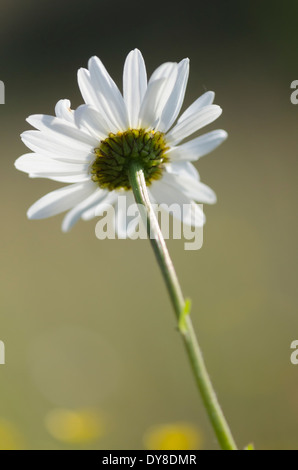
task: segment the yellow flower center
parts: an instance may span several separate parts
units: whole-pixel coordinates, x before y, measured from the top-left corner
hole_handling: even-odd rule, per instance
[[[169,148],[166,145],[164,134],[160,132],[148,131],[141,129],[131,129],[122,133],[120,131],[116,134],[110,133],[108,138],[102,141],[99,147],[94,149],[96,157],[91,167],[92,180],[97,183],[100,187],[111,191],[117,189],[123,189],[127,190],[131,189],[128,173],[130,164],[137,161],[142,167],[147,185],[150,185],[152,181],[161,178],[164,167],[164,165],[168,160],[166,153]]]

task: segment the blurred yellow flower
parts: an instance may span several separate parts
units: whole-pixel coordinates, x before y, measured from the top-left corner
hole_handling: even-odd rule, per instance
[[[0,419],[0,450],[22,450],[25,448],[23,439],[17,428],[10,422],[4,419]]]
[[[45,423],[48,431],[54,438],[65,443],[74,444],[84,443],[98,439],[104,434],[104,426],[103,421],[96,410],[78,410],[56,409],[51,411],[50,411],[46,417]]]
[[[196,450],[200,448],[202,441],[201,431],[195,426],[191,424],[180,422],[182,423],[177,423],[154,426],[148,430],[144,437],[144,441],[145,447],[149,450]]]

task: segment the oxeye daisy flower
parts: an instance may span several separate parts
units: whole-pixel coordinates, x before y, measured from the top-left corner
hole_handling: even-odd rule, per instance
[[[78,83],[85,103],[72,111],[69,99],[60,100],[56,105],[55,116],[39,115],[30,116],[27,120],[36,129],[22,133],[22,140],[32,152],[21,157],[15,163],[16,167],[30,176],[47,178],[67,185],[44,196],[29,208],[27,216],[31,219],[41,219],[68,211],[62,223],[62,231],[68,231],[80,218],[88,220],[100,215],[110,206],[115,208],[115,228],[120,239],[133,234],[139,224],[139,216],[131,222],[121,203],[124,196],[126,210],[137,201],[156,258],[171,300],[180,333],[187,351],[188,357],[198,390],[202,396],[205,407],[221,448],[225,450],[236,450],[237,446],[215,394],[190,317],[191,303],[183,294],[160,228],[152,203],[157,203],[188,225],[201,227],[206,219],[197,202],[211,204],[217,202],[214,191],[200,181],[199,175],[192,162],[215,149],[228,136],[224,130],[218,130],[193,138],[193,134],[219,117],[222,111],[220,107],[213,104],[214,92],[205,92],[178,118],[183,103],[189,74],[189,60],[185,59],[178,63],[166,63],[157,68],[148,81],[144,61],[140,52],[136,49],[128,54],[124,65],[123,96],[98,57],[91,57],[87,69],[81,68],[78,73]]]
[[[69,99],[63,99],[56,104],[55,116],[41,115],[32,115],[26,120],[37,129],[24,132],[21,137],[26,146],[33,152],[19,157],[15,163],[16,168],[27,173],[32,177],[47,178],[67,185],[44,196],[31,206],[27,214],[29,219],[41,219],[68,211],[62,223],[62,230],[67,231],[80,219],[89,220],[96,216],[108,204],[114,205],[117,220],[115,226],[122,237],[127,235],[127,217],[118,210],[118,196],[127,196],[127,206],[135,202],[127,170],[133,162],[138,162],[143,171],[151,202],[162,204],[164,208],[177,204],[183,208],[180,212],[183,223],[201,226],[204,222],[204,215],[196,202],[211,204],[216,202],[216,195],[211,189],[200,181],[199,175],[192,163],[213,150],[226,139],[227,133],[222,130],[216,130],[184,142],[193,134],[219,117],[222,111],[220,107],[213,104],[214,92],[207,92],[195,101],[177,120],[183,102],[189,74],[189,60],[185,59],[178,63],[165,63],[156,69],[148,81],[144,60],[140,52],[136,48],[127,55],[123,75],[123,96],[98,57],[93,57],[89,60],[88,69],[81,68],[78,72],[78,82],[85,104],[72,111]]]

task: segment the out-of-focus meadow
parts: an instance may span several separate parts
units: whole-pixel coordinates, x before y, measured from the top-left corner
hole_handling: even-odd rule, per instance
[[[224,107],[223,117],[207,129],[225,128],[229,133],[229,140],[214,153],[201,159],[197,165],[203,181],[216,190],[218,197],[217,205],[205,208],[207,223],[204,232],[204,247],[198,251],[184,251],[183,241],[169,241],[169,247],[185,292],[193,301],[193,318],[216,389],[239,445],[243,447],[252,441],[258,449],[298,449],[298,367],[290,363],[290,343],[298,337],[297,265],[297,226],[298,108],[290,103],[290,83],[298,77],[297,56],[298,36],[296,24],[298,5],[293,0],[283,4],[268,2],[216,2],[185,1],[181,5],[163,2],[146,6],[138,2],[76,1],[0,1],[0,78],[6,85],[6,104],[0,106],[1,232],[0,338],[6,345],[6,365],[0,366],[0,449],[93,449],[192,448],[213,449],[217,446],[192,378],[161,277],[147,241],[98,241],[94,235],[95,222],[80,222],[67,236],[59,231],[62,217],[28,222],[25,211],[36,199],[61,185],[45,180],[31,180],[13,168],[14,159],[27,152],[18,135],[30,127],[24,120],[29,114],[53,112],[55,103],[62,98],[70,98],[74,108],[82,103],[76,83],[76,70],[95,54],[100,56],[120,87],[123,62],[130,48],[141,48],[150,74],[161,62],[191,57],[191,73],[184,108],[207,89],[216,90],[216,103]]]

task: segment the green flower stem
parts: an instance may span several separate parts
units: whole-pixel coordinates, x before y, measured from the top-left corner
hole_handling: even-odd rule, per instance
[[[146,221],[147,230],[150,241],[167,287],[176,316],[181,334],[187,351],[188,356],[195,379],[209,417],[221,448],[224,450],[238,450],[228,425],[218,401],[206,368],[202,353],[189,315],[189,302],[185,301],[176,273],[163,237],[155,214],[150,202],[142,168],[139,163],[133,162],[129,169],[129,177],[136,203],[144,206]]]

